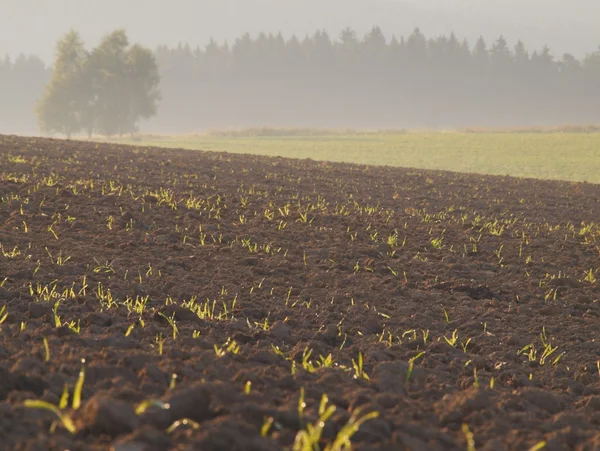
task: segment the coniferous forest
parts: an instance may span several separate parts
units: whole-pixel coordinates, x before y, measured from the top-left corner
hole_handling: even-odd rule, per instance
[[[302,38],[269,34],[245,35],[230,43],[209,42],[205,47],[192,47],[184,43],[174,48],[161,46],[154,51],[159,66],[161,102],[156,116],[141,125],[141,130],[165,133],[183,133],[223,127],[279,126],[285,127],[424,128],[542,126],[600,123],[600,48],[579,59],[569,54],[554,55],[550,48],[530,49],[522,42],[508,43],[502,36],[492,42],[466,42],[455,35],[431,37],[416,29],[410,35],[388,39],[376,26],[365,36],[358,36],[350,28],[333,37],[323,30]],[[21,56],[13,60],[6,58],[0,64],[0,128],[7,131],[34,133],[38,130],[34,115],[35,105],[51,75],[51,69],[35,56]]]

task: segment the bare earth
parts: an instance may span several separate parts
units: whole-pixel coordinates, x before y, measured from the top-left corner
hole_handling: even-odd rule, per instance
[[[595,450],[600,449],[600,298],[597,280],[600,257],[600,185],[557,182],[226,154],[0,136],[0,450],[269,450],[301,448],[302,434],[332,405],[317,441],[321,450],[342,442],[344,426],[358,420],[360,426],[351,438],[355,450]],[[58,406],[66,385],[70,394],[63,422],[50,410],[24,406],[27,400],[43,400]],[[73,409],[73,391],[83,367],[82,406]]]

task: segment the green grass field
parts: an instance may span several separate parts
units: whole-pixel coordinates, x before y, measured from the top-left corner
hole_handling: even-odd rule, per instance
[[[600,133],[552,132],[527,131],[516,132],[341,132],[254,130],[243,132],[216,132],[196,135],[166,136],[148,135],[117,141],[129,144],[231,152],[339,162],[446,170],[547,179],[556,179],[600,183]]]

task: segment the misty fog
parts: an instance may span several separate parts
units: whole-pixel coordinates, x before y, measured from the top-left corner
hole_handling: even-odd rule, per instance
[[[33,110],[50,76],[55,42],[71,28],[79,30],[88,47],[95,46],[104,34],[123,26],[132,40],[155,50],[160,69],[162,100],[156,117],[141,125],[142,132],[183,133],[213,128],[261,126],[388,128],[442,128],[480,126],[551,125],[600,122],[600,58],[592,55],[600,46],[600,2],[588,0],[506,0],[500,1],[452,0],[284,0],[131,0],[124,2],[113,0],[4,0],[0,17],[0,133],[39,133]],[[478,37],[483,36],[489,61],[484,64],[474,56]],[[518,41],[522,39],[528,60],[522,62],[514,51]],[[341,33],[349,27],[356,37]]]

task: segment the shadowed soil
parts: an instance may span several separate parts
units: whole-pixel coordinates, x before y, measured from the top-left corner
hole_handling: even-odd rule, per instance
[[[299,431],[317,422],[323,394],[336,409],[324,425],[320,445],[332,444],[347,422],[376,411],[351,438],[356,450],[467,450],[471,434],[477,450],[529,449],[544,442],[547,450],[600,450],[600,280],[599,187],[595,185],[332,163],[7,136],[0,138],[0,450],[140,450],[194,449],[211,450],[274,450],[292,447]],[[24,407],[25,400],[43,400],[58,406],[66,385],[72,395],[81,368],[86,372],[80,409],[63,408],[76,427],[69,433],[50,411]],[[298,409],[302,395],[307,407]]]

